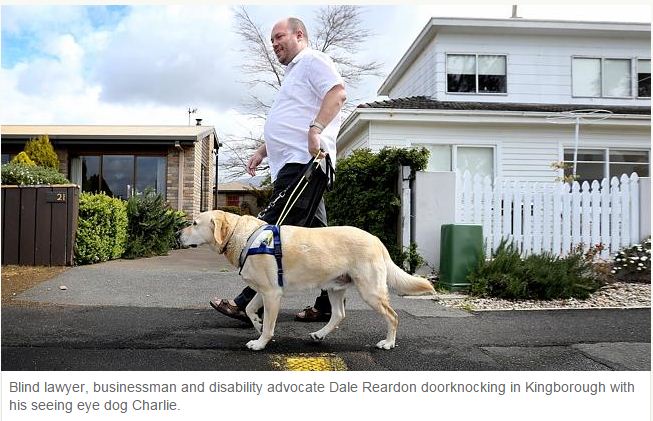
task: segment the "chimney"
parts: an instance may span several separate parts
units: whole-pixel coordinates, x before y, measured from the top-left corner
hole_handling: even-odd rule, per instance
[[[196,124],[197,126],[201,126],[201,123],[202,119],[200,118],[196,118],[198,119],[194,119],[196,120]]]
[[[512,5],[512,14],[511,18],[522,18],[519,16],[517,16],[517,5]]]

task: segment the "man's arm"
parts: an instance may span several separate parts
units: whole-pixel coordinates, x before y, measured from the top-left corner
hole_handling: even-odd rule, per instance
[[[346,100],[346,92],[343,85],[336,85],[328,91],[323,100],[319,111],[314,120],[317,123],[325,127],[335,118],[340,111]],[[308,136],[308,150],[312,157],[320,153],[320,159],[326,155],[322,152],[320,152],[320,134],[322,130],[315,126],[309,127]]]
[[[262,161],[267,155],[267,150],[264,142],[254,153],[249,159],[247,165],[247,172],[252,176],[256,176],[256,170]]]

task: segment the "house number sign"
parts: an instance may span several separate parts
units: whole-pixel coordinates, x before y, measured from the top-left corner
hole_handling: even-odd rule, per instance
[[[67,197],[67,196],[66,192],[48,192],[46,198],[47,203],[66,203]]]

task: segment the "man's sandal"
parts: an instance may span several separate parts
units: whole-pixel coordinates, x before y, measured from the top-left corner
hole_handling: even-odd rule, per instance
[[[219,299],[215,298],[209,302],[214,309],[228,317],[242,321],[251,324],[251,321],[244,310],[242,310],[237,306],[230,304],[228,299]]]
[[[300,312],[295,315],[295,320],[302,322],[314,322],[327,321],[331,318],[331,313],[326,313],[321,311],[317,309],[312,306],[308,306]]]

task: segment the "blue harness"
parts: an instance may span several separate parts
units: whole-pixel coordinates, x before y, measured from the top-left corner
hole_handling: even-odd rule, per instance
[[[279,230],[279,226],[275,225],[263,225],[250,235],[248,239],[245,247],[241,252],[239,260],[240,268],[239,275],[244,266],[248,256],[259,254],[268,254],[274,256],[277,263],[278,286],[283,287],[282,251]]]

